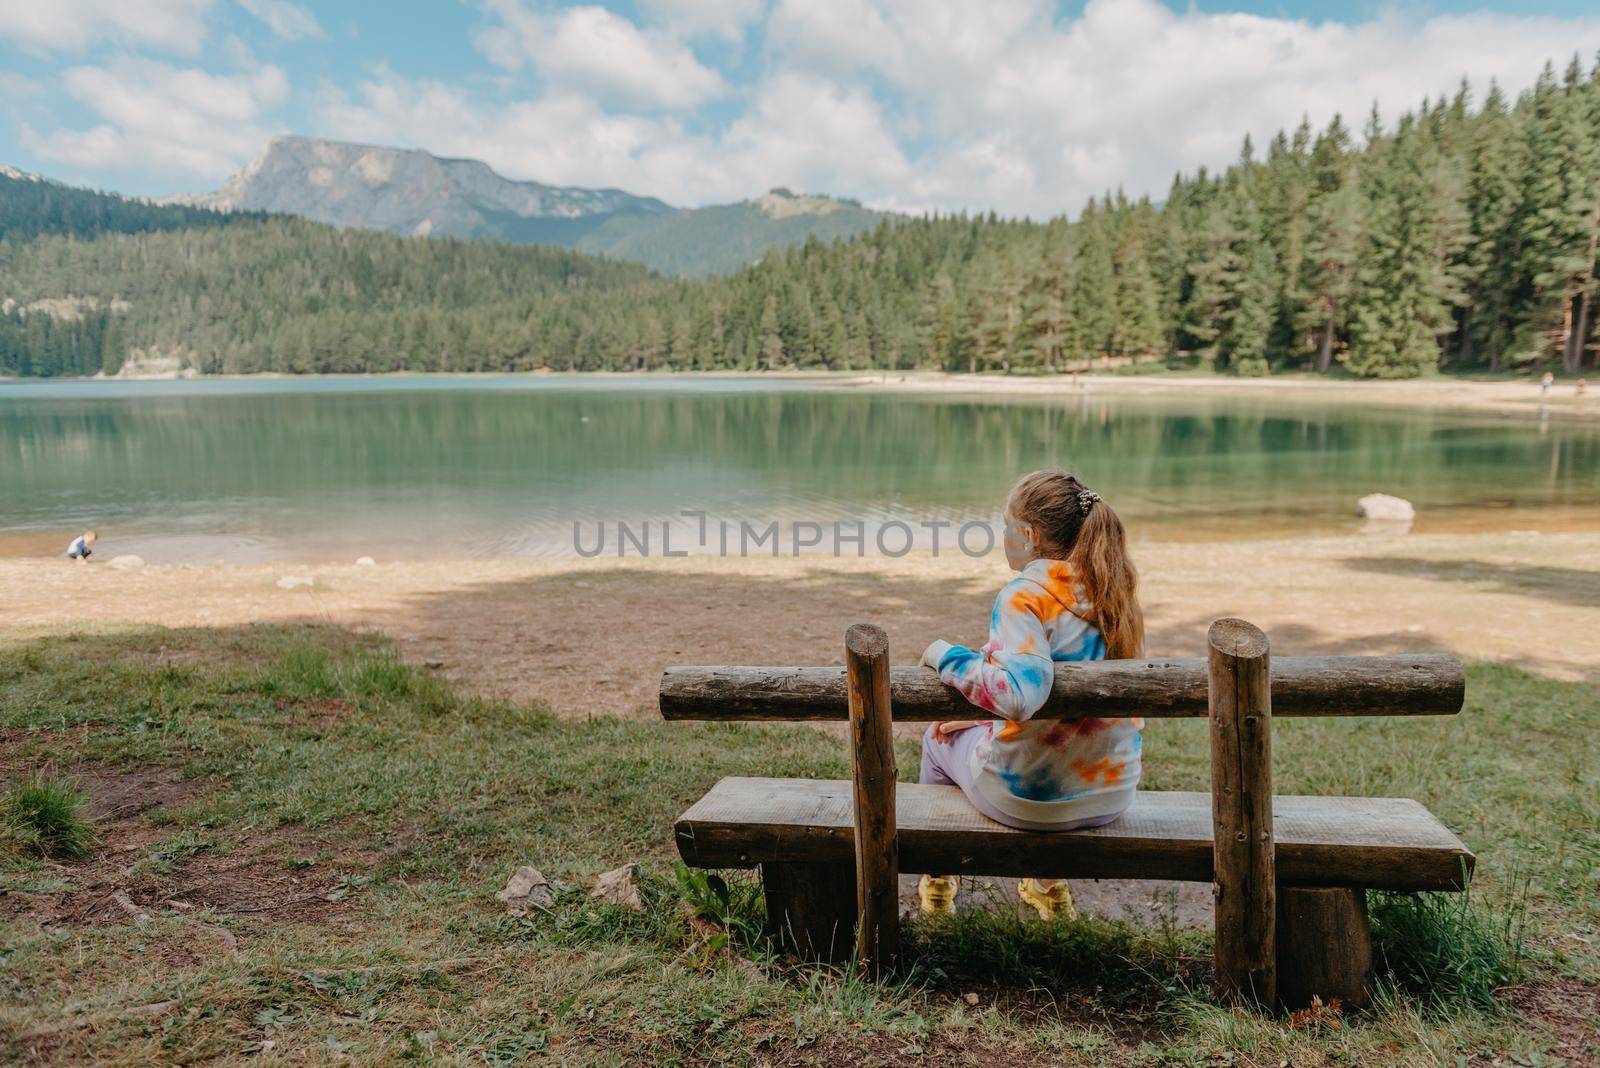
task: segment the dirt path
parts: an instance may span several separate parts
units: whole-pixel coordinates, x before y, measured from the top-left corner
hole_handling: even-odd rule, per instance
[[[948,556],[883,559],[643,559],[575,561],[489,560],[382,563],[374,567],[274,565],[151,566],[127,571],[55,561],[0,560],[0,637],[22,638],[39,631],[139,623],[225,627],[256,621],[311,620],[382,629],[415,661],[442,661],[444,674],[466,690],[523,701],[540,700],[562,715],[650,715],[661,668],[672,663],[839,663],[841,635],[849,622],[873,619],[889,628],[896,662],[913,662],[929,639],[981,640],[990,602],[1006,575],[1002,561]],[[1153,655],[1201,655],[1206,624],[1218,615],[1239,614],[1268,628],[1277,654],[1435,650],[1509,662],[1562,678],[1600,677],[1600,534],[1469,534],[1137,546]],[[315,585],[280,588],[284,577],[311,577]]]

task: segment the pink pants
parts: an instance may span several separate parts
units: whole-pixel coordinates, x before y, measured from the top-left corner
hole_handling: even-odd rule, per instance
[[[1026,820],[1003,813],[972,787],[971,752],[990,728],[983,726],[972,727],[955,734],[948,743],[936,740],[933,725],[924,734],[919,783],[958,786],[975,809],[989,819],[1017,829],[1039,831],[1063,831],[1103,826],[1116,819],[1120,812],[1069,821],[1045,823]]]

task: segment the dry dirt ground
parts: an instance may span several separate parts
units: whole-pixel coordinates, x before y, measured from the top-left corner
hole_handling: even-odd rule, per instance
[[[0,635],[135,623],[226,626],[255,621],[315,620],[383,630],[415,661],[435,662],[452,683],[470,692],[544,704],[563,716],[652,716],[659,673],[669,664],[840,664],[843,631],[853,621],[875,621],[889,629],[893,660],[912,664],[930,639],[981,642],[993,594],[1009,575],[1002,560],[947,554],[896,559],[766,558],[603,559],[570,561],[503,559],[328,565],[147,566],[122,572],[98,563],[0,559]],[[1152,655],[1201,655],[1208,621],[1223,615],[1240,615],[1267,628],[1278,655],[1438,650],[1517,665],[1564,679],[1600,678],[1600,533],[1516,534],[1497,533],[1214,543],[1152,543],[1136,546]],[[280,588],[285,577],[313,579],[310,585]]]

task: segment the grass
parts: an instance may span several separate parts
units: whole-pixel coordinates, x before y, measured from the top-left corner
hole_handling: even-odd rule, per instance
[[[31,854],[47,858],[74,859],[86,856],[93,846],[95,837],[92,825],[82,812],[83,800],[76,785],[68,780],[48,779],[36,774],[30,781],[16,787],[0,798],[0,848],[19,855]]]
[[[1520,928],[1525,916],[1519,908],[1486,909],[1468,894],[1371,894],[1369,902],[1375,953],[1391,982],[1411,995],[1434,1002],[1493,1011],[1499,991],[1523,975],[1524,944]]]
[[[242,1059],[263,1052],[313,1061],[499,1063],[873,1063],[1004,1060],[1074,1064],[1457,1064],[1503,1055],[1534,1063],[1599,1056],[1582,1017],[1539,1008],[1565,989],[1594,992],[1600,896],[1600,780],[1590,738],[1599,716],[1589,689],[1482,664],[1471,667],[1469,710],[1455,721],[1285,721],[1275,733],[1275,761],[1284,792],[1407,793],[1430,805],[1481,854],[1473,896],[1372,898],[1385,985],[1377,1006],[1355,1017],[1262,1018],[1208,997],[1209,936],[1197,931],[1089,922],[1043,924],[1001,909],[910,925],[905,966],[884,985],[775,957],[761,939],[762,899],[749,874],[681,871],[668,831],[672,818],[722,774],[846,776],[844,746],[805,727],[560,721],[539,710],[459,697],[430,673],[401,662],[381,639],[324,626],[68,634],[0,644],[0,775],[54,790],[49,826],[98,827],[80,859],[30,848],[0,853],[0,1062],[168,1062]],[[1203,723],[1153,723],[1145,746],[1152,788],[1200,788],[1207,774]],[[492,895],[520,864],[534,864],[559,887],[553,906],[512,915]],[[585,889],[598,872],[637,862],[643,910],[595,903]],[[45,767],[71,775],[78,791],[63,791]]]

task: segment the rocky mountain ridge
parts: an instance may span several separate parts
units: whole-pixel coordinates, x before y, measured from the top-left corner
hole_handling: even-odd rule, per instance
[[[656,198],[610,189],[563,187],[506,178],[479,160],[440,158],[422,150],[349,143],[297,136],[281,136],[217,191],[165,198],[164,202],[231,211],[262,211],[293,215],[329,224],[414,236],[492,238],[515,243],[551,244],[636,260],[666,273],[694,276],[735,270],[775,248],[801,243],[812,236],[825,240],[851,236],[874,225],[885,216],[849,201],[776,189],[756,199],[696,209],[677,208]]]

